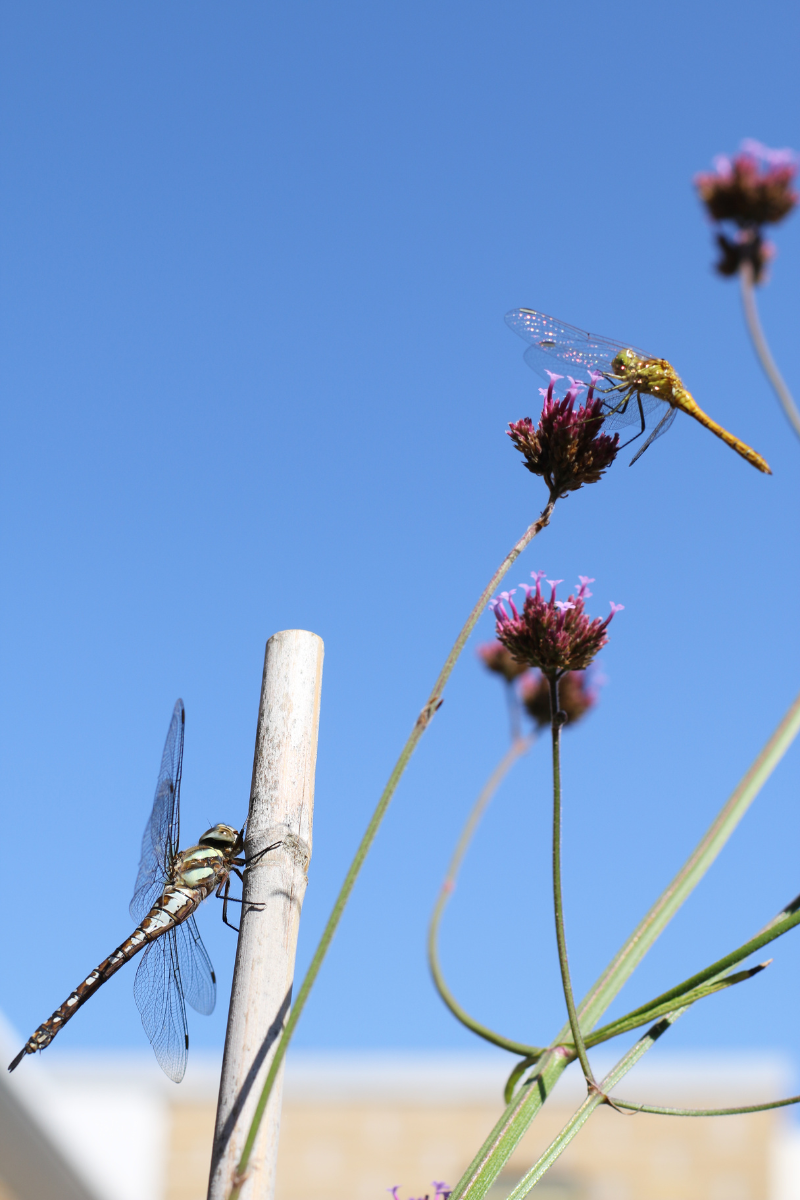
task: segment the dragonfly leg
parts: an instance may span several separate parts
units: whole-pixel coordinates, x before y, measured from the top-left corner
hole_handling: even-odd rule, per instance
[[[239,928],[231,923],[227,918],[227,905],[229,902],[243,904],[244,900],[230,895],[230,876],[225,882],[220,884],[215,893],[216,897],[223,900],[223,922],[231,928],[239,932]],[[264,905],[250,902],[248,907],[258,911],[262,909]],[[233,870],[240,879],[244,878],[234,866]]]
[[[223,900],[223,914],[222,916],[223,922],[238,933],[240,928],[231,923],[227,918],[227,906],[229,899],[232,900],[235,898],[229,896],[230,882],[230,878],[225,880],[224,885],[220,885],[223,889],[222,896],[217,888],[217,897]]]
[[[228,900],[233,899],[228,893],[230,892],[230,877],[223,883],[221,883],[217,889],[217,899],[222,901],[222,921],[223,925],[227,925],[229,929],[234,929],[239,933],[239,925],[234,925],[229,922],[228,917]],[[218,893],[220,888],[222,888],[222,895]]]
[[[618,448],[621,449],[630,444],[645,432],[646,423],[641,398],[641,393],[636,392],[641,425],[639,432]]]
[[[232,860],[236,865],[243,866],[249,866],[255,863],[266,854],[282,845],[283,841],[278,841],[259,851],[248,859],[240,858]]]

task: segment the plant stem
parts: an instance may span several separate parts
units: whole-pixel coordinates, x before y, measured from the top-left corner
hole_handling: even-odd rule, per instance
[[[587,1045],[594,1045],[636,1026],[631,1024],[624,1028],[618,1028],[630,1021],[637,1020],[638,1024],[645,1023],[658,1015],[654,1010],[672,1002],[684,999],[687,994],[701,987],[711,979],[730,969],[754,952],[786,933],[800,923],[800,896],[798,896],[778,914],[754,937],[734,951],[673,988],[608,1025],[600,1028],[586,1038]]]
[[[606,1010],[643,957],[710,867],[754,799],[800,730],[800,699],[799,695],[768,742],[685,864],[636,928],[579,1006],[584,1028],[591,1029]],[[455,1187],[450,1200],[482,1200],[552,1091],[562,1073],[573,1059],[573,1053],[561,1044],[571,1031],[566,1025],[534,1068],[530,1083],[518,1090]]]
[[[613,1103],[618,1107],[633,1111],[662,1115],[690,1117],[736,1115],[760,1112],[792,1105],[800,1103],[800,1094],[789,1098],[753,1105],[715,1109],[685,1109],[632,1103],[614,1098]]]
[[[485,1040],[516,1054],[536,1058],[543,1052],[543,1048],[524,1045],[506,1038],[478,1022],[461,1007],[444,980],[438,953],[438,937],[441,918],[454,890],[462,862],[479,823],[494,794],[505,776],[517,760],[529,751],[537,738],[532,734],[525,737],[517,737],[493,771],[480,793],[463,828],[451,860],[432,914],[428,936],[428,961],[434,984],[442,1000],[451,1012],[462,1024]]]
[[[395,791],[412,754],[441,703],[443,690],[469,637],[497,587],[517,558],[539,532],[548,525],[557,497],[552,493],[539,518],[531,524],[505,557],[490,579],[460,632],[442,668],[431,692],[394,767],[349,868],[277,1045],[274,1057],[252,1120],[237,1169],[237,1180],[228,1200],[238,1200],[245,1179],[252,1150],[269,1096],[294,1031],[331,942],[358,875]]]
[[[788,388],[779,371],[766,341],[759,318],[755,297],[755,282],[753,264],[745,259],[742,263],[739,270],[741,293],[746,323],[755,350],[763,369],[777,396],[787,418],[797,434],[800,438],[800,413]]]
[[[564,715],[559,711],[558,692],[558,674],[554,672],[548,676],[550,690],[553,782],[553,826],[552,861],[554,913],[559,962],[563,989],[574,1046],[588,1086],[592,1090],[597,1087],[588,1057],[575,1004],[569,969],[563,910],[561,855],[561,781],[560,744]]]
[[[581,1106],[539,1159],[508,1196],[508,1200],[521,1200],[535,1185],[563,1152],[598,1106],[607,1101],[607,1092],[627,1073],[686,1010],[681,1008],[662,1019],[641,1038],[589,1094]]]
[[[656,901],[594,985],[579,1007],[583,1026],[592,1028],[660,934],[711,866],[744,815],[800,730],[800,694],[792,704],[774,733],[738,785],[682,868]],[[636,854],[636,845],[630,852]]]

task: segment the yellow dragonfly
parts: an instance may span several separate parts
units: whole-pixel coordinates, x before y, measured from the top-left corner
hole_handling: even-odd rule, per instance
[[[712,432],[759,470],[768,474],[772,473],[766,461],[750,447],[723,428],[703,411],[683,385],[676,371],[666,360],[653,357],[631,346],[589,333],[531,309],[519,308],[507,313],[505,319],[509,327],[529,344],[524,357],[530,367],[544,377],[552,375],[551,368],[560,363],[588,371],[593,379],[595,396],[602,396],[604,431],[639,425],[639,431],[628,441],[633,441],[650,429],[649,436],[631,461],[631,466],[657,438],[667,431],[680,409]]]

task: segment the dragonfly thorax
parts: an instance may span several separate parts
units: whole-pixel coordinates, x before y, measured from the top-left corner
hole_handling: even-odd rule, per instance
[[[670,401],[675,387],[681,387],[680,381],[671,365],[666,360],[642,357],[630,348],[618,353],[611,362],[613,376],[619,378],[627,387],[639,392],[649,394]]]
[[[198,844],[218,849],[229,857],[235,858],[241,853],[244,844],[242,834],[234,828],[224,824],[218,824],[205,832],[199,839]]]

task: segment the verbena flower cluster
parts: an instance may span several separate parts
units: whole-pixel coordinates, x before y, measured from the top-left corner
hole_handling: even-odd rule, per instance
[[[700,173],[695,177],[695,186],[711,217],[716,221],[730,220],[743,228],[779,222],[789,214],[797,204],[798,194],[792,187],[797,174],[797,156],[789,149],[777,150],[771,149],[751,139],[742,142],[740,153],[731,158],[719,155],[714,161],[715,171]]]
[[[599,697],[598,680],[585,671],[567,671],[561,678],[558,686],[559,710],[566,713],[568,724],[576,724],[597,702]],[[550,685],[546,677],[538,672],[528,672],[520,681],[519,690],[521,700],[528,714],[538,728],[545,728],[551,721]]]
[[[549,372],[550,383],[546,391],[542,389],[544,401],[539,423],[535,428],[531,417],[511,423],[507,432],[516,447],[523,455],[527,469],[545,480],[552,497],[562,497],[588,483],[596,483],[615,459],[619,446],[619,435],[610,436],[602,432],[603,416],[602,400],[593,394],[600,374],[593,372],[586,403],[575,410],[575,404],[580,392],[587,385],[569,377],[571,386],[563,400],[553,398],[554,383],[563,377]]]
[[[525,664],[519,663],[503,645],[498,640],[478,646],[476,653],[488,670],[502,676],[509,684],[527,671]]]
[[[797,155],[791,150],[773,150],[751,139],[745,139],[739,153],[732,158],[719,155],[714,162],[715,171],[700,173],[695,178],[695,186],[711,218],[716,222],[730,222],[737,227],[733,235],[717,232],[716,239],[721,255],[716,265],[717,272],[726,276],[736,275],[744,261],[751,262],[756,282],[762,277],[767,263],[775,254],[775,247],[763,238],[762,226],[782,221],[796,206],[799,198],[793,187],[798,169]]]
[[[514,658],[530,667],[537,667],[547,676],[559,675],[565,671],[586,669],[608,641],[607,628],[615,613],[625,607],[611,602],[611,614],[604,620],[590,618],[585,612],[585,600],[591,595],[587,586],[595,580],[581,576],[579,589],[565,601],[556,600],[556,587],[562,580],[547,581],[551,588],[550,600],[545,600],[541,593],[541,581],[545,572],[531,572],[536,586],[520,585],[526,594],[522,612],[518,611],[512,598],[516,590],[502,593],[490,603],[496,622],[496,638],[509,650]]]

